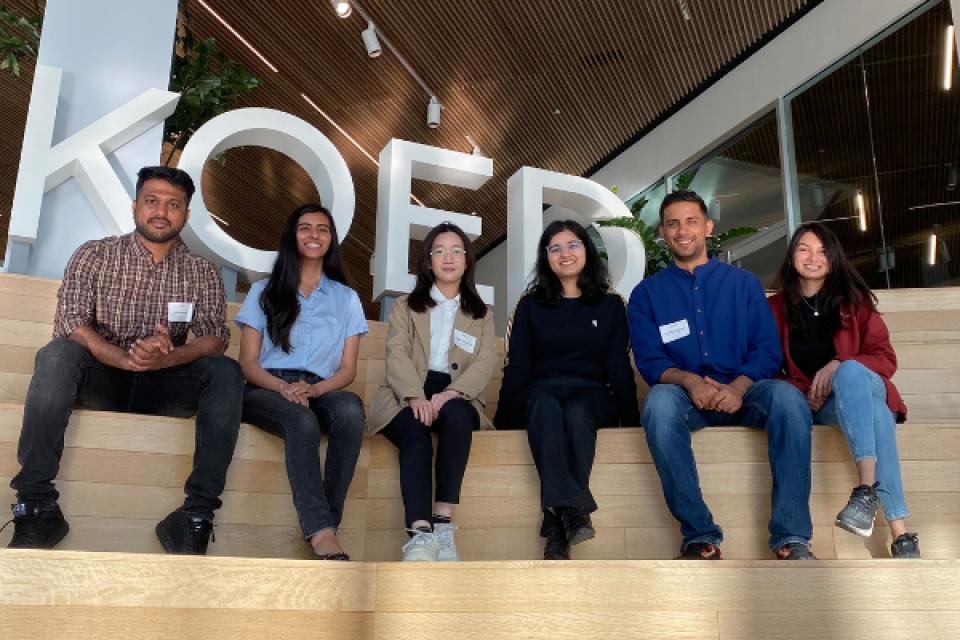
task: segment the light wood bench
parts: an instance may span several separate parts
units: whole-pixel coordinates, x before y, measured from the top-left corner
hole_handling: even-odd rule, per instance
[[[955,558],[960,537],[960,341],[960,289],[881,292],[881,302],[902,366],[895,379],[910,407],[911,421],[898,430],[912,529],[920,530],[925,558]],[[152,530],[157,520],[180,503],[193,449],[193,420],[77,410],[67,433],[67,448],[58,482],[71,530],[63,549],[160,552]],[[543,541],[537,536],[539,487],[524,432],[477,432],[458,512],[458,545],[469,560],[538,559]],[[651,559],[672,557],[679,543],[677,528],[663,502],[660,486],[640,429],[602,429],[592,483],[600,508],[595,517],[598,538],[573,550],[577,559]],[[230,473],[211,554],[243,556],[308,557],[290,500],[280,440],[244,424]],[[726,532],[725,557],[765,559],[770,482],[765,439],[760,432],[737,427],[705,430],[694,438],[702,483],[712,509]],[[25,394],[37,349],[49,341],[58,282],[0,274],[0,480],[5,486],[17,471],[16,452]],[[395,560],[404,538],[395,449],[381,437],[373,437],[364,446],[345,511],[342,533],[347,549],[356,559]],[[815,525],[814,551],[822,558],[862,558],[887,555],[886,530],[882,525],[868,542],[835,529],[832,522],[856,480],[844,440],[834,428],[815,428],[812,509]],[[371,321],[371,332],[362,340],[357,380],[349,387],[368,403],[384,376],[385,324]],[[491,417],[501,378],[499,370],[487,389]],[[10,528],[0,536],[0,545],[9,540]]]

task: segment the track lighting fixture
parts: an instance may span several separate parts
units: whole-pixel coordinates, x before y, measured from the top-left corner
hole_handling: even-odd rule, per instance
[[[345,19],[351,16],[353,11],[353,7],[349,1],[341,0],[331,0],[331,4],[338,16]]]
[[[427,109],[427,123],[429,128],[438,128],[440,125],[440,121],[442,105],[437,100],[436,96],[431,96]]]
[[[367,28],[361,32],[362,39],[368,55],[371,58],[375,58],[381,56],[382,50],[374,23],[369,22]]]

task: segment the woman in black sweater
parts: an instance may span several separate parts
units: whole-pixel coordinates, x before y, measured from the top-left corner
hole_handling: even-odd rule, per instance
[[[547,538],[543,559],[569,559],[569,547],[594,537],[590,514],[598,508],[589,488],[598,426],[639,426],[639,414],[634,376],[628,360],[628,333],[624,302],[610,287],[606,267],[584,228],[573,220],[554,222],[547,226],[539,241],[535,277],[518,304],[508,334],[508,351],[495,423],[498,428],[525,428],[541,483],[541,504],[544,514],[541,535]]]

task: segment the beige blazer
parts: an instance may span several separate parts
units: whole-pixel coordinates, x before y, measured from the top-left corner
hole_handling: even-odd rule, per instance
[[[367,421],[367,431],[374,434],[384,428],[407,404],[405,398],[423,397],[423,387],[429,366],[430,342],[430,312],[416,313],[408,307],[406,295],[395,302],[389,318],[386,342],[386,383],[379,388],[374,396]],[[482,319],[475,319],[458,310],[453,327],[477,339],[472,354],[455,345],[452,331],[449,353],[450,373],[452,381],[448,388],[459,392],[470,401],[479,414],[481,429],[493,429],[491,423],[484,413],[485,401],[481,395],[498,363],[493,313],[489,311]]]

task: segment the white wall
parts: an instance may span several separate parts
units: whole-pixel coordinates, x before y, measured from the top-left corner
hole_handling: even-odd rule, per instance
[[[63,79],[53,139],[54,145],[151,88],[166,89],[169,83],[170,62],[176,24],[177,0],[47,0],[38,63],[63,69]],[[107,231],[75,180],[69,180],[44,196],[37,236],[26,263],[26,273],[51,278],[61,278],[66,262],[76,247],[86,240],[104,237]],[[137,172],[141,166],[159,164],[163,126],[158,125],[116,151],[109,159],[132,198]]]
[[[789,93],[922,4],[925,0],[830,0],[821,4],[608,164],[591,177],[604,185],[617,185],[620,194],[626,198],[646,188],[665,176],[684,168],[761,114],[773,108],[778,97]],[[477,268],[477,281],[497,287],[495,315],[498,333],[504,333],[508,315],[513,310],[504,308],[506,297],[506,243],[502,243],[480,261]],[[955,16],[960,15],[960,0],[951,0]]]

